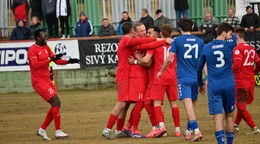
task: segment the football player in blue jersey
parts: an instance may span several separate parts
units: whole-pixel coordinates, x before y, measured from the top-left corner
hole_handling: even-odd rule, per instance
[[[169,56],[166,59],[160,71],[159,71],[157,75],[158,79],[169,65],[176,54],[177,60],[177,68],[178,88],[178,92],[179,100],[182,100],[188,117],[187,129],[185,132],[185,136],[186,140],[198,141],[202,139],[202,134],[199,129],[198,124],[196,119],[195,108],[198,95],[197,72],[198,60],[201,54],[204,44],[203,40],[195,36],[190,33],[193,24],[192,20],[186,18],[182,18],[178,23],[179,29],[182,35],[176,38],[172,41],[171,48],[169,52]],[[193,139],[191,139],[191,134],[194,129],[195,135]]]
[[[232,144],[234,136],[234,119],[233,112],[235,108],[235,87],[234,78],[232,70],[232,52],[236,44],[236,39],[235,35],[232,35],[233,31],[232,26],[226,23],[223,23],[218,26],[217,33],[217,38],[208,44],[204,46],[202,54],[200,58],[197,73],[198,71],[198,83],[200,88],[198,92],[205,93],[205,88],[203,87],[202,76],[202,70],[206,62],[208,74],[207,78],[208,80],[208,100],[209,114],[213,116],[215,124],[215,134],[218,144],[224,144],[225,142],[224,140],[226,135],[226,140],[227,144]],[[225,112],[226,132],[224,132],[223,123],[223,108]]]

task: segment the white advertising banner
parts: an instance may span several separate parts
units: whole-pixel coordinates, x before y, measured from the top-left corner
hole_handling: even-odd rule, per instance
[[[29,67],[27,57],[28,56],[27,54],[28,48],[35,42],[20,42],[18,43],[0,43],[0,71],[24,71],[29,70]]]
[[[9,42],[11,43],[0,43],[0,71],[27,71],[29,70],[29,66],[27,58],[28,57],[27,53],[30,46],[34,44],[36,42],[21,42],[13,43]],[[78,40],[61,40],[59,41],[48,41],[48,44],[52,49],[55,54],[62,53],[66,54],[61,58],[68,60],[71,56],[71,58],[79,58]],[[53,64],[53,69],[75,69],[80,68],[80,64],[75,64],[59,65]]]
[[[62,59],[69,60],[69,58],[75,58],[79,59],[79,55],[78,40],[62,40],[58,41],[48,41],[48,44],[51,48],[55,54],[56,54],[64,53],[64,57],[63,55]],[[53,66],[53,69],[76,69],[80,68],[80,64],[73,64],[61,65],[57,65],[54,62]]]

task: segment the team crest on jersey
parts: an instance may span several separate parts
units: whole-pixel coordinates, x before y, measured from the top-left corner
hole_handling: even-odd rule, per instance
[[[239,55],[240,53],[239,49],[238,51],[237,49],[235,52],[235,55]]]

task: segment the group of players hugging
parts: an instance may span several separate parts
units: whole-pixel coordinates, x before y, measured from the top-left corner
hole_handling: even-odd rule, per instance
[[[178,25],[181,36],[171,39],[173,29],[170,25],[165,24],[160,27],[152,26],[146,30],[145,26],[141,23],[123,23],[123,29],[124,35],[119,42],[118,51],[118,66],[116,72],[117,102],[111,113],[106,126],[102,133],[105,138],[110,139],[126,137],[143,138],[154,138],[167,136],[167,131],[165,126],[162,108],[165,92],[169,101],[172,113],[172,116],[175,127],[175,131],[174,135],[177,137],[184,136],[186,140],[195,142],[201,140],[203,136],[199,128],[195,111],[198,94],[204,95],[207,89],[209,114],[213,116],[215,127],[215,135],[216,139],[219,144],[233,144],[234,134],[239,131],[239,124],[243,118],[252,129],[249,134],[255,134],[260,132],[246,108],[254,100],[254,87],[255,83],[254,76],[258,69],[254,65],[255,63],[260,66],[260,60],[254,48],[245,42],[245,33],[243,29],[239,28],[234,30],[232,26],[226,23],[222,23],[218,26],[216,39],[205,45],[203,40],[191,34],[193,24],[192,20],[183,17],[178,23]],[[141,112],[144,107],[147,111],[152,127],[151,131],[147,135],[143,135],[138,129],[138,125],[141,117]],[[187,128],[182,135],[180,128],[180,112],[176,102],[178,99],[182,101],[187,115]],[[131,112],[128,120],[125,125],[125,120],[128,108],[131,103],[135,104]],[[116,128],[115,133],[110,132],[116,122]],[[237,114],[234,121],[234,112],[236,106],[237,108]],[[223,117],[225,117],[225,130],[223,126]],[[205,81],[203,81],[203,70],[205,77]]]
[[[162,108],[165,92],[170,104],[175,130],[174,135],[177,137],[184,136],[187,141],[198,141],[202,139],[202,133],[199,128],[195,111],[198,94],[204,95],[207,89],[209,114],[213,115],[215,126],[215,135],[216,139],[219,144],[232,144],[234,137],[234,133],[239,132],[239,124],[243,118],[252,129],[248,134],[255,134],[260,132],[246,108],[248,104],[251,104],[254,98],[254,84],[255,86],[254,74],[260,70],[260,60],[254,48],[245,42],[245,33],[243,29],[239,28],[235,29],[227,23],[222,23],[218,26],[216,39],[205,45],[203,40],[191,34],[191,30],[193,25],[193,21],[187,18],[182,18],[178,23],[179,30],[182,35],[171,39],[173,29],[170,25],[165,24],[160,27],[150,26],[147,30],[144,25],[138,22],[134,23],[125,22],[122,27],[124,34],[119,43],[118,48],[118,66],[116,72],[117,102],[111,113],[106,126],[102,133],[105,138],[110,139],[126,137],[143,138],[154,138],[167,136],[167,132]],[[59,64],[69,64],[80,63],[79,59],[71,58],[67,60],[62,59],[63,54],[54,54],[51,50],[47,43],[48,38],[44,30],[38,29],[34,35],[36,43],[31,46],[28,51],[28,57],[30,68],[33,88],[46,102],[50,103],[51,107],[47,114],[42,126],[37,130],[37,134],[47,141],[51,140],[47,135],[46,129],[53,120],[55,125],[55,138],[66,138],[70,136],[62,131],[60,125],[60,100],[57,94],[56,88],[50,78],[49,63],[52,62]],[[143,135],[138,128],[141,117],[141,112],[144,107],[147,111],[152,127],[151,131],[147,135]],[[180,124],[180,112],[177,103],[178,98],[183,102],[187,117],[187,127],[184,133],[181,133]],[[135,104],[131,112],[128,120],[125,125],[125,120],[130,104]],[[116,122],[116,130],[114,134],[111,131]],[[237,114],[234,120],[234,113],[235,107],[237,107]],[[223,126],[223,117],[225,117],[225,130]],[[205,81],[203,81],[203,72],[204,70]]]

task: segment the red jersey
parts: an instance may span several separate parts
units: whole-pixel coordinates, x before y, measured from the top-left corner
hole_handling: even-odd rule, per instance
[[[153,84],[153,80],[155,76],[154,71],[154,63],[152,63],[152,64],[149,68],[149,73],[148,71],[149,77],[149,84]],[[147,53],[150,54],[152,53],[152,55],[154,50],[148,50]]]
[[[162,46],[166,44],[166,40],[162,40],[158,41],[154,41],[149,43],[147,43],[140,45],[135,46],[131,53],[132,56],[134,56],[134,51],[137,50],[142,51],[140,52],[146,54],[146,50],[154,49],[160,46]],[[136,65],[131,65],[130,68],[130,77],[142,77],[147,78],[148,76],[148,68],[144,66]]]
[[[128,61],[128,57],[129,58],[132,51],[133,46],[140,45],[144,43],[148,43],[149,42],[157,40],[154,38],[132,38],[125,36],[123,36],[119,43],[118,48],[117,54],[118,58],[118,66],[116,72],[116,78],[128,78],[130,75],[130,65]]]
[[[176,66],[176,57],[174,57],[173,61],[171,63],[163,73],[159,80],[157,77],[156,78],[157,74],[160,70],[163,65],[163,64],[169,53],[170,45],[165,45],[167,46],[162,46],[157,48],[153,51],[149,51],[149,54],[153,55],[154,63],[153,65],[154,69],[154,75],[153,84],[164,85],[178,84],[177,83]]]
[[[34,44],[29,48],[28,53],[28,57],[30,69],[31,74],[32,84],[34,84],[39,81],[44,80],[50,79],[49,63],[51,62],[50,57],[51,59],[54,55],[54,53],[53,53],[48,45],[40,46],[36,45],[38,44]],[[60,64],[67,64],[68,62],[69,61],[61,60],[56,60],[55,63]]]
[[[254,64],[255,62],[260,63],[258,55],[253,47],[245,43],[241,43],[235,47],[233,51],[233,70],[235,78],[236,86],[249,86],[251,87],[255,85],[255,81],[254,76],[255,75],[254,70]]]
[[[135,64],[134,65],[130,65],[130,77],[142,77],[147,78],[148,76],[148,69],[147,67]],[[131,54],[131,56],[134,56],[134,52],[132,49]],[[141,54],[145,54],[145,51],[143,50],[139,52],[143,53]]]

